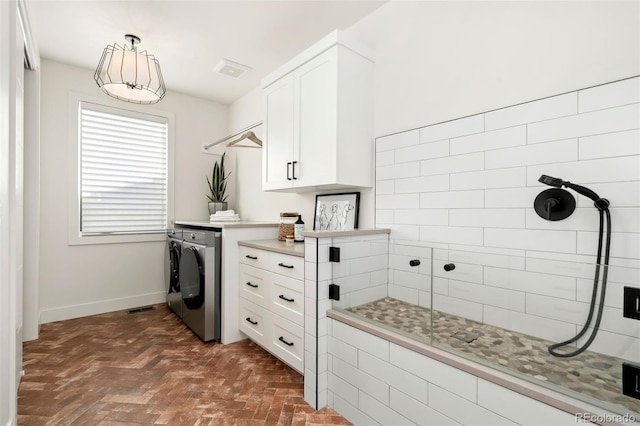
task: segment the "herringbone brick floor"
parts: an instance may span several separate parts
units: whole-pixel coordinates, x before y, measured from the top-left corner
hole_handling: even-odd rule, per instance
[[[307,425],[350,424],[328,407],[316,413],[303,399],[303,380],[302,376],[253,343],[247,340],[228,345],[201,342],[165,305],[156,305],[153,310],[132,314],[122,311],[42,325],[39,340],[24,344],[24,376],[18,392],[18,425],[116,425],[129,424],[200,425]]]

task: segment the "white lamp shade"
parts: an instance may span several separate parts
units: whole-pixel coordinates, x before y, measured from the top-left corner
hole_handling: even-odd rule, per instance
[[[124,101],[143,104],[151,104],[156,103],[164,97],[166,90],[160,69],[159,62],[145,51],[139,53],[135,48],[129,49],[127,45],[123,47],[116,44],[105,48],[94,77],[99,87],[108,95]]]

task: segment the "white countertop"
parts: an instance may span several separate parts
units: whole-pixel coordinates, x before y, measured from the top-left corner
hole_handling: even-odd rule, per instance
[[[241,228],[264,227],[275,227],[279,226],[279,223],[273,222],[245,221],[229,222],[231,221],[218,222],[196,221],[183,221],[182,220],[173,222],[175,226],[187,226],[205,228]]]
[[[304,257],[304,243],[302,242],[295,243],[295,242],[288,243],[274,239],[269,239],[267,240],[261,240],[239,241],[238,245],[275,252],[301,257]]]

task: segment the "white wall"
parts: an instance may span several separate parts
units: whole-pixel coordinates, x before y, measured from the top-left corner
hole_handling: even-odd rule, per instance
[[[491,1],[469,2],[406,1],[387,3],[352,26],[346,31],[376,49],[375,82],[374,133],[376,137],[581,88],[638,74],[640,60],[640,31],[637,24],[638,2],[509,2]],[[234,206],[244,218],[256,220],[277,220],[279,212],[292,210],[302,212],[308,230],[312,228],[315,193],[295,195],[261,192],[261,151],[253,149],[236,149],[238,200]],[[261,89],[257,88],[230,106],[230,131],[238,130],[262,119]],[[373,226],[374,193],[372,189],[361,189],[360,228]]]
[[[69,126],[68,105],[69,92],[73,92],[112,99],[102,93],[93,80],[93,71],[43,59],[41,81],[41,233],[40,306],[43,322],[51,321],[164,301],[164,241],[140,243],[69,246],[67,242],[68,188],[67,176],[70,165],[68,155]],[[223,137],[227,134],[228,108],[224,105],[168,91],[166,97],[153,108],[172,112],[175,116],[174,196],[175,211],[170,213],[170,218],[206,220],[208,216],[206,175],[210,172],[214,160],[218,157],[201,153],[203,143]],[[121,102],[118,107],[126,108],[128,104]]]
[[[601,2],[578,1],[574,2],[414,2],[389,2],[349,28],[348,32],[376,49],[374,134],[379,137],[584,88],[640,74],[640,3],[623,1]],[[417,160],[422,155],[433,157],[454,155],[448,140],[411,152],[402,148],[424,141],[416,130],[397,135],[377,144],[377,211],[376,226],[393,226],[392,239],[423,240],[447,248],[449,243],[483,245],[484,229],[502,221],[501,226],[531,227],[531,210],[508,223],[504,217],[477,229],[465,227],[482,220],[486,212],[454,210],[459,201],[471,209],[472,196],[476,195],[477,208],[485,208],[486,198],[478,199],[478,194],[467,193],[455,198],[452,191],[465,185],[484,184],[480,176],[449,174],[463,171],[444,166],[441,175],[428,176],[426,168],[436,166],[424,159],[415,182],[397,181],[412,174],[410,160]],[[577,255],[591,254],[591,243],[587,241],[594,229],[575,229],[568,232],[584,232],[572,251]],[[629,355],[627,337],[613,338],[618,344],[608,344],[603,340],[595,346],[603,351],[607,345],[620,355]],[[502,196],[507,200],[524,193],[529,207],[539,188],[531,188],[524,192],[520,189]],[[461,300],[448,306],[468,315],[479,310],[468,304],[463,304]],[[415,289],[406,290],[391,286],[390,293],[398,297],[417,297]],[[623,231],[636,229],[631,215],[623,226],[622,238],[635,246]],[[516,162],[517,156],[532,157],[532,153],[524,151],[508,160],[522,168],[516,174],[528,168]],[[561,159],[562,152],[548,148],[557,161],[571,161],[579,158]],[[576,283],[579,298],[585,299],[582,289],[586,276]],[[449,291],[448,282],[436,281],[438,291]],[[410,209],[411,198],[417,196],[416,209],[429,206],[428,211]],[[456,286],[451,290],[459,294],[476,289]],[[586,209],[576,213],[583,216],[594,212]],[[525,184],[513,183],[516,187],[534,185],[528,180]],[[543,272],[552,267],[543,259]],[[566,179],[580,180],[577,176],[562,175]],[[588,217],[582,226],[593,226]],[[602,156],[625,155],[601,152]],[[620,291],[618,284],[614,289],[616,296]],[[485,155],[484,148],[475,156]],[[570,155],[578,155],[577,147]],[[423,303],[431,302],[423,296]]]
[[[375,85],[375,136],[380,136],[578,89],[638,74],[640,61],[639,3],[635,1],[609,1],[603,2],[581,1],[562,2],[518,1],[399,1],[387,3],[348,29],[349,34],[376,48]]]
[[[632,360],[640,358],[640,328],[637,321],[622,316],[623,290],[625,286],[640,287],[640,77],[612,83],[384,137],[377,140],[377,172],[376,195],[378,226],[391,228],[392,268],[389,275],[389,295],[463,317],[556,342],[564,341],[576,335],[586,320],[589,309],[595,268],[599,224],[598,213],[591,200],[572,191],[578,205],[572,216],[560,221],[548,221],[538,217],[533,208],[534,198],[548,188],[537,181],[543,173],[592,188],[600,196],[609,200],[612,219],[611,255],[604,311],[598,334],[589,350]],[[420,245],[434,247],[434,270],[417,273],[407,266],[410,256],[419,257]],[[442,268],[447,261],[457,264],[454,271],[447,272]],[[433,294],[429,286],[429,274],[434,276]]]

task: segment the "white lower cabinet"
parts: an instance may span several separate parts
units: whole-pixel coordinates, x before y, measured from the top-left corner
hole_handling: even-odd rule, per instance
[[[302,373],[303,369],[304,344],[303,340],[304,332],[303,327],[285,319],[277,315],[273,315],[270,327],[271,332],[270,334],[271,340],[269,343],[269,348],[272,353]]]
[[[267,306],[268,299],[269,295],[267,293],[267,285],[265,282],[267,271],[243,264],[240,264],[240,297],[241,297],[263,307]]]
[[[255,342],[299,372],[303,373],[304,345],[304,259],[300,257],[241,246],[239,291],[240,295],[239,314],[240,330]]]
[[[240,322],[240,330],[256,342],[263,345],[267,342],[267,333],[270,329],[270,325],[267,324],[268,318],[265,314],[265,309],[241,297],[240,302]]]

